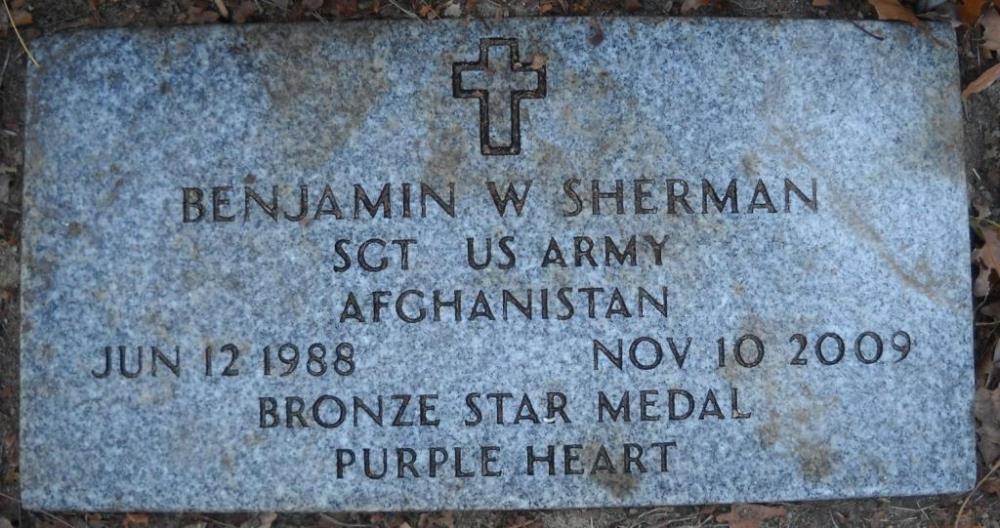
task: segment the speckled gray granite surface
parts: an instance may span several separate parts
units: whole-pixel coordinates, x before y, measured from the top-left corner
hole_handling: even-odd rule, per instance
[[[961,125],[955,52],[909,26],[863,22],[881,41],[846,22],[721,20],[548,19],[449,23],[398,22],[124,30],[53,35],[32,43],[43,69],[31,69],[24,197],[21,472],[26,507],[64,510],[343,510],[565,507],[811,499],[958,492],[974,483],[973,386],[966,198],[960,148]],[[950,29],[933,26],[936,39],[951,41]],[[511,199],[502,215],[495,203],[509,192]]]

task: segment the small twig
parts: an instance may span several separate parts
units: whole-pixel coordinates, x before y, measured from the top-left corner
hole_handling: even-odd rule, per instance
[[[527,520],[522,522],[515,525],[513,525],[509,528],[525,528],[538,522],[537,519],[529,519]]]
[[[675,519],[669,520],[664,524],[661,525],[664,527],[669,527],[677,523],[686,523],[690,521],[698,521],[699,517],[697,514],[695,515],[688,516]]]
[[[229,528],[237,528],[235,525],[224,522],[210,517],[206,515],[201,515],[200,517],[212,523]]]
[[[849,20],[850,23],[868,35],[880,41],[884,40],[886,38],[882,35],[880,35],[866,28],[859,23],[853,20]]]
[[[12,14],[8,5],[7,0],[2,0],[7,15],[8,21],[27,56],[36,67],[41,67],[30,51],[22,37],[15,23],[14,22]]]
[[[2,86],[5,79],[6,72],[8,67],[10,56],[10,46],[6,46],[5,58],[3,65],[1,70],[0,68],[0,86]]]
[[[746,3],[733,0],[733,4],[745,11],[760,11],[767,8],[768,1],[764,1],[748,7]]]
[[[1000,228],[1000,223],[990,220],[986,218],[981,218],[983,219],[973,219],[981,223],[987,224],[991,226],[996,228]]]
[[[368,528],[375,525],[370,523],[366,524],[347,523],[338,520],[328,515],[322,513],[318,513],[319,517],[325,521],[338,526],[349,528]]]
[[[982,479],[978,481],[973,489],[967,494],[956,515],[954,524],[954,528],[958,528],[962,513],[963,513],[972,496],[981,486],[988,479],[1000,468],[1000,458],[993,465],[987,474]]]
[[[656,515],[662,513],[673,513],[673,507],[661,507],[659,508],[655,508],[639,513],[636,517],[637,519],[641,519],[644,517],[651,515]]]
[[[987,291],[986,291],[982,301],[974,307],[974,313],[978,312],[981,308],[985,306],[989,298],[989,296],[992,291],[992,285],[987,283]]]
[[[926,508],[921,505],[919,501],[918,500],[917,505],[920,509],[919,511],[928,522],[928,523],[932,523],[931,519],[930,518],[926,512]]]
[[[221,17],[228,20],[230,18],[228,9],[223,1],[224,0],[214,0],[215,5]]]
[[[955,45],[942,41],[933,35],[930,31],[926,24],[922,24],[918,27],[921,31],[934,45],[951,50],[955,50],[956,49]]]

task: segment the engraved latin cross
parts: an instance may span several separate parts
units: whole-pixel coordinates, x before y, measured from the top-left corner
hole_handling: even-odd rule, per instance
[[[517,40],[508,38],[486,38],[480,40],[479,55],[477,62],[453,63],[453,95],[457,98],[471,98],[479,100],[479,121],[481,150],[483,155],[518,155],[521,149],[520,100],[545,98],[546,89],[546,74],[545,65],[520,62]]]

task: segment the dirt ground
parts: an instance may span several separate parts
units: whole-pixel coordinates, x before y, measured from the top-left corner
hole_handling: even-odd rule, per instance
[[[18,501],[18,266],[25,72],[31,65],[0,3],[0,162],[0,528],[30,526],[73,528],[102,527],[268,528],[276,526],[451,528],[457,526],[520,528],[640,528],[696,526],[835,526],[839,527],[926,526],[1000,527],[1000,471],[988,476],[1000,463],[1000,389],[986,389],[1000,328],[1000,287],[990,288],[976,300],[977,416],[981,484],[973,493],[956,496],[780,504],[551,511],[378,514],[307,514],[297,515],[249,514],[77,514],[22,511]],[[865,0],[369,0],[6,0],[28,48],[37,36],[82,27],[271,22],[337,23],[345,19],[418,17],[430,20],[449,17],[657,15],[844,19],[857,20],[859,31],[867,31],[863,21],[877,18],[877,11]],[[1000,207],[1000,84],[973,96],[964,104],[967,171],[972,208],[970,218],[974,249],[983,245],[988,231],[999,233]],[[998,61],[984,46],[983,27],[956,26],[955,52],[961,56],[963,87]],[[927,18],[955,19],[959,6],[951,1],[919,0],[902,4]],[[970,261],[970,288],[980,269]],[[1000,276],[987,275],[986,280],[1000,285]]]

